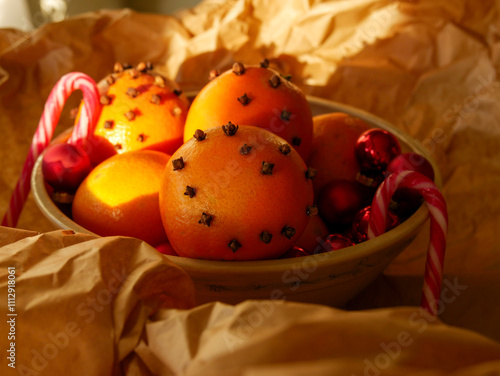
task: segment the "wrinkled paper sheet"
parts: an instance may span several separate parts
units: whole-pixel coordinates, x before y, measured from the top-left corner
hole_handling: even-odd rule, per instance
[[[448,204],[450,221],[440,321],[431,320],[418,310],[429,231],[423,231],[371,286],[349,303],[345,310],[291,303],[247,302],[233,307],[217,303],[186,310],[193,304],[192,287],[184,274],[145,244],[126,238],[95,239],[56,230],[40,213],[30,196],[17,227],[25,230],[0,229],[0,307],[6,312],[7,267],[16,262],[18,275],[18,318],[17,363],[37,374],[80,374],[84,364],[87,374],[209,374],[268,375],[281,374],[412,375],[484,375],[499,368],[500,314],[500,244],[497,237],[500,226],[500,95],[498,73],[500,66],[500,22],[498,6],[492,1],[322,1],[206,0],[196,7],[171,16],[134,13],[130,10],[102,11],[43,26],[31,33],[0,29],[0,208],[3,214],[23,164],[46,99],[53,85],[65,72],[82,71],[99,80],[110,71],[115,61],[135,63],[150,60],[186,91],[203,87],[211,69],[228,69],[235,60],[254,64],[266,57],[304,89],[305,93],[355,106],[383,117],[421,142],[436,160],[444,180],[443,192]],[[58,132],[73,124],[68,112],[80,101],[75,93],[65,108]],[[106,305],[98,305],[85,315],[85,307],[100,298]],[[120,280],[114,294],[107,286],[112,278]],[[2,354],[0,365],[3,375],[7,360]],[[0,342],[8,344],[6,329]]]

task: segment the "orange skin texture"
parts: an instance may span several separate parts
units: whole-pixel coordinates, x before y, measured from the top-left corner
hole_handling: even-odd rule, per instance
[[[183,142],[183,131],[189,105],[189,101],[184,94],[176,95],[173,90],[179,90],[175,83],[166,79],[164,87],[155,84],[154,73],[139,73],[138,77],[133,78],[129,69],[119,73],[112,73],[116,80],[108,89],[105,94],[111,98],[111,103],[102,106],[102,111],[93,135],[89,139],[91,160],[96,164],[116,153],[123,153],[135,150],[157,150],[171,155]],[[126,94],[128,88],[135,88],[139,93],[135,98]],[[151,103],[151,97],[156,94],[160,96],[160,104]],[[129,111],[134,111],[135,119],[130,120],[124,115]],[[114,121],[111,130],[105,127],[106,121]]]
[[[371,127],[360,119],[356,118],[344,113],[328,113],[313,117],[314,131],[313,148],[307,164],[319,172],[313,182],[315,195],[318,195],[322,188],[329,182],[334,179],[356,180],[356,176],[359,170],[359,164],[356,157],[355,151],[355,147],[357,140],[362,133]]]
[[[208,83],[198,94],[191,105],[186,121],[184,133],[184,141],[189,140],[197,129],[205,130],[209,128],[223,125],[230,121],[234,124],[252,125],[268,129],[283,138],[290,144],[295,147],[305,161],[311,151],[312,135],[312,114],[305,95],[296,85],[280,76],[280,85],[275,88],[271,87],[269,81],[274,74],[279,75],[279,73],[269,68],[253,67],[247,67],[243,75],[237,75],[230,70],[223,73]],[[245,94],[249,97],[250,101],[245,107],[237,99]],[[283,109],[291,113],[289,121],[281,119]],[[299,146],[293,144],[292,139],[297,136],[301,141]]]
[[[145,241],[153,246],[167,242],[167,237],[163,228],[158,204],[160,183],[163,172],[170,156],[162,152],[145,150],[140,150],[113,156],[104,161],[92,170],[91,172],[78,188],[73,202],[72,211],[74,221],[85,228],[101,236],[109,236],[118,235],[134,237]]]
[[[164,226],[171,245],[180,256],[216,260],[253,260],[277,258],[293,245],[307,226],[310,218],[307,214],[307,207],[313,204],[312,181],[305,176],[306,164],[294,148],[288,155],[282,154],[278,149],[285,141],[271,132],[252,126],[239,126],[237,133],[228,137],[219,126],[206,131],[206,139],[201,141],[191,138],[175,152],[165,170],[160,191],[160,209]],[[263,161],[275,164],[271,175],[265,175],[261,173]],[[171,161],[183,157],[185,167],[174,172]],[[280,233],[285,226],[292,226],[296,232],[290,239]],[[210,227],[199,222],[203,212],[213,216]],[[268,245],[262,241],[260,235],[264,230],[273,235]],[[242,246],[234,253],[229,244],[235,238]],[[248,155],[241,154],[240,149],[245,143],[252,147]],[[184,194],[188,185],[196,191],[194,198]]]
[[[310,254],[314,254],[316,249],[319,245],[320,249],[316,253],[320,252],[325,250],[321,246],[319,239],[324,240],[329,233],[328,227],[319,215],[314,215],[310,220],[303,233],[295,245],[303,249]]]

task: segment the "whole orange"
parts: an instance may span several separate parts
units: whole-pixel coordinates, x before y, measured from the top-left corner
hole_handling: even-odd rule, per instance
[[[115,65],[115,71],[100,82],[102,111],[93,135],[87,140],[87,149],[92,161],[97,163],[110,156],[134,150],[156,150],[171,154],[183,143],[183,131],[189,105],[188,99],[180,90],[176,83],[155,72],[149,65],[142,63],[136,67],[124,69],[120,64]]]
[[[309,166],[315,168],[318,172],[318,177],[313,181],[315,194],[318,195],[322,188],[333,179],[356,180],[357,173],[359,172],[359,164],[356,157],[355,148],[357,140],[362,133],[371,127],[362,120],[344,113],[337,112],[313,116],[314,132],[312,151],[307,161]]]
[[[296,149],[303,158],[307,158],[311,150],[312,134],[312,114],[307,100],[300,88],[274,70],[267,67],[245,66],[236,62],[232,70],[228,70],[205,85],[195,98],[189,110],[184,131],[184,141],[189,140],[197,129],[203,130],[228,123],[252,125],[267,129],[283,138]]]
[[[302,158],[286,141],[267,130],[252,126],[236,126],[229,124],[224,126],[196,132],[196,137],[189,140],[173,154],[164,174],[160,191],[160,209],[164,226],[171,245],[179,255],[186,257],[219,260],[253,260],[277,258],[293,245],[304,230],[310,218],[314,213],[312,183],[313,171],[308,169]]]
[[[138,238],[145,241],[154,246],[166,242],[167,238],[161,220],[159,208],[159,188],[162,175],[170,156],[158,151],[139,150],[113,156],[95,167],[78,188],[73,201],[72,212],[74,221],[85,228],[99,235],[104,236],[120,235]]]

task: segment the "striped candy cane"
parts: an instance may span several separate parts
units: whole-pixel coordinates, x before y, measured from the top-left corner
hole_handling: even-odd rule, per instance
[[[430,239],[429,241],[421,306],[433,315],[437,315],[437,310],[441,291],[441,287],[443,267],[446,244],[446,237],[448,222],[447,209],[445,201],[441,193],[432,181],[420,173],[413,171],[403,171],[390,175],[384,180],[377,190],[372,203],[372,209],[368,229],[368,239],[378,236],[385,232],[387,213],[390,200],[396,190],[401,187],[406,187],[416,189],[423,197],[428,208],[430,216]]]
[[[21,174],[11,198],[7,211],[2,221],[2,226],[15,227],[31,188],[30,179],[33,167],[35,162],[38,157],[50,143],[59,120],[64,105],[71,93],[76,90],[81,90],[83,94],[84,102],[79,121],[74,128],[68,142],[77,146],[82,146],[82,143],[93,130],[100,114],[101,105],[99,99],[100,98],[97,86],[94,80],[86,74],[78,72],[73,72],[65,75],[58,81],[52,90],[45,104],[43,112],[36,131],[34,135],[30,149],[22,170]]]

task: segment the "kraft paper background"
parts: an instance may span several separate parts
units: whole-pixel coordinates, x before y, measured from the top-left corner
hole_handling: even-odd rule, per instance
[[[111,70],[114,62],[152,61],[187,91],[205,85],[210,69],[227,69],[236,61],[253,64],[266,57],[299,84],[306,93],[355,106],[383,117],[421,142],[437,162],[444,180],[443,193],[448,203],[450,222],[443,289],[446,299],[438,320],[429,319],[418,309],[429,231],[423,231],[374,283],[342,309],[292,303],[247,302],[233,307],[217,303],[193,308],[192,285],[186,275],[146,245],[134,239],[90,237],[56,230],[40,213],[30,196],[18,226],[21,230],[0,228],[0,314],[6,312],[7,265],[18,264],[19,310],[17,364],[30,369],[23,374],[80,374],[93,375],[124,374],[249,375],[308,374],[375,375],[488,375],[500,371],[500,197],[500,13],[496,1],[321,1],[207,0],[196,7],[171,16],[134,13],[130,10],[100,11],[44,26],[30,33],[0,29],[0,212],[4,212],[23,164],[46,99],[53,85],[65,72],[82,71],[99,80]],[[80,99],[74,95],[61,118],[60,131],[73,124],[68,112]],[[0,335],[3,354],[8,329],[3,323]],[[112,279],[122,279],[114,295],[108,285]],[[0,360],[1,373],[9,372],[4,355]],[[100,297],[101,303],[85,311],[86,304]]]

